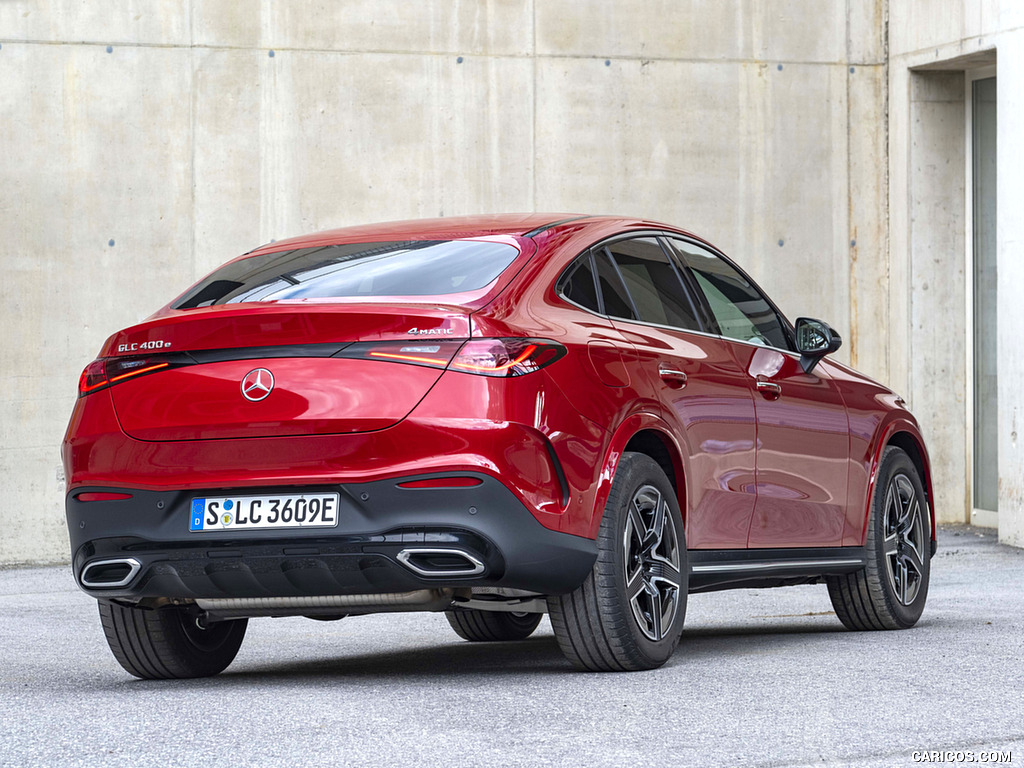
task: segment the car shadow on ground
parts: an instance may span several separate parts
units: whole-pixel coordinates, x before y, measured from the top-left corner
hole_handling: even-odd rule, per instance
[[[338,655],[325,658],[322,654],[305,659],[286,662],[263,661],[244,654],[232,667],[215,677],[171,684],[221,688],[253,685],[288,685],[331,682],[366,682],[406,684],[418,681],[479,677],[530,677],[575,674],[575,670],[562,654],[554,637],[548,633],[517,642],[444,642],[419,647],[346,655],[343,645],[335,646]],[[809,635],[830,636],[849,634],[842,626],[812,624],[781,620],[750,626],[711,626],[685,630],[679,648],[664,667],[685,666],[717,657],[784,651],[794,647],[806,647]],[[125,683],[148,687],[167,685],[164,681],[148,683],[134,680]]]

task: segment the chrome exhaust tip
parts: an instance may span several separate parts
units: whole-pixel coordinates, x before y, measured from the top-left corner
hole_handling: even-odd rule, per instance
[[[141,570],[141,563],[134,558],[122,558],[96,561],[89,563],[83,568],[80,578],[82,585],[89,588],[114,588],[123,587],[129,584]]]
[[[483,573],[486,569],[484,563],[476,557],[461,549],[443,548],[407,548],[398,553],[397,560],[403,565],[418,575],[430,577],[443,576],[471,576]]]

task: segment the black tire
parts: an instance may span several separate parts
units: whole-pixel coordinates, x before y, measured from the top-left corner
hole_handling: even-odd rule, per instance
[[[195,678],[216,675],[225,669],[235,658],[246,632],[247,619],[213,623],[207,628],[200,628],[191,614],[183,608],[169,607],[154,610],[126,607],[101,601],[99,608],[101,621],[110,650],[123,668],[134,676],[145,679]]]
[[[913,463],[903,450],[890,446],[884,451],[871,503],[865,551],[867,565],[856,573],[827,577],[830,598],[839,620],[850,630],[906,629],[914,625],[921,616],[926,601],[930,574],[931,546],[931,520],[922,481]]]
[[[548,597],[549,617],[562,652],[577,669],[589,671],[633,671],[657,668],[669,660],[679,641],[685,617],[688,580],[688,568],[684,528],[675,492],[659,464],[644,454],[626,452],[619,461],[597,538],[598,559],[584,583],[571,594]]]
[[[519,613],[487,611],[472,609],[459,609],[445,612],[446,617],[453,630],[464,640],[475,642],[523,640],[533,634],[544,614],[536,613]]]

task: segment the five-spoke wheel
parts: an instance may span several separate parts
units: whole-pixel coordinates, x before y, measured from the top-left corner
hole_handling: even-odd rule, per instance
[[[848,628],[856,630],[908,628],[916,623],[923,610],[927,594],[930,571],[931,519],[920,474],[907,453],[897,447],[891,446],[885,449],[878,472],[869,515],[864,568],[854,573],[827,577],[829,593],[838,617]]]
[[[926,537],[921,505],[912,481],[906,474],[898,473],[891,478],[886,494],[884,520],[884,540],[883,551],[888,579],[896,597],[903,606],[912,605],[920,590],[926,574],[924,568]]]
[[[644,635],[652,641],[661,641],[673,626],[678,609],[682,581],[678,540],[666,499],[656,487],[645,484],[636,491],[629,505],[624,534],[624,563],[627,593],[633,616]]]
[[[595,671],[638,670],[656,668],[669,659],[679,641],[685,616],[688,585],[685,537],[676,493],[661,467],[647,455],[627,452],[620,458],[597,537],[598,557],[592,572],[580,587],[568,594],[548,598],[549,615],[557,639],[565,655],[577,668]]]

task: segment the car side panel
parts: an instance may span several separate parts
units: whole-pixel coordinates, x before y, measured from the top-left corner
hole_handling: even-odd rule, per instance
[[[757,418],[757,498],[748,541],[749,548],[833,547],[842,545],[847,514],[850,454],[849,423],[843,399],[827,368],[819,366],[809,374],[804,372],[796,356],[768,348],[746,346],[749,357],[747,372],[754,389],[754,399]],[[758,389],[758,384],[779,389]]]
[[[846,406],[850,424],[850,452],[848,505],[843,537],[843,546],[859,546],[864,544],[869,502],[882,451],[895,432],[906,432],[911,436],[917,446],[923,461],[926,475],[923,480],[929,499],[933,499],[928,455],[915,418],[904,406],[903,400],[888,388],[845,366],[826,358],[819,364],[838,385]],[[930,504],[933,521],[932,529],[934,537],[934,507]]]
[[[686,503],[688,548],[735,549],[745,547],[755,500],[755,413],[753,400],[744,372],[731,352],[728,343],[719,338],[615,319],[614,323],[638,351],[638,360],[630,374],[633,379],[641,380],[662,407],[665,419],[671,423],[683,450],[687,484]],[[684,386],[659,375],[662,368],[678,369],[687,376]]]

